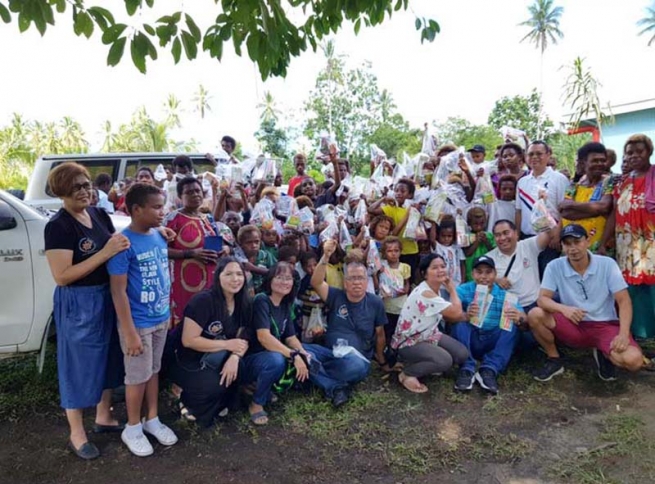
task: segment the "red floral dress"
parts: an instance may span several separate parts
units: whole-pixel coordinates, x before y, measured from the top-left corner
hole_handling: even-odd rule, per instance
[[[401,311],[396,329],[391,342],[391,348],[398,349],[414,346],[419,343],[427,342],[437,345],[442,335],[438,326],[442,319],[441,313],[452,304],[433,292],[425,280],[411,292]]]

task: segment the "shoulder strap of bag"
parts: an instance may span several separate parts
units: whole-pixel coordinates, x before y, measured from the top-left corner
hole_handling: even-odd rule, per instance
[[[506,278],[510,272],[515,261],[516,257],[516,252],[512,257],[506,270],[503,276],[503,278]]]

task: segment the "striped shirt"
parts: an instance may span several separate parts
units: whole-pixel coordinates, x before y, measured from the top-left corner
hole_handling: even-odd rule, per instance
[[[565,176],[549,167],[547,167],[544,173],[539,176],[534,176],[532,172],[530,174],[519,179],[517,186],[516,210],[522,210],[521,227],[518,227],[522,233],[529,235],[534,235],[535,231],[532,227],[530,215],[539,196],[539,191],[541,187],[545,188],[547,192],[546,204],[554,218],[559,221],[560,217],[558,209],[558,205],[564,200],[565,194],[570,182]]]

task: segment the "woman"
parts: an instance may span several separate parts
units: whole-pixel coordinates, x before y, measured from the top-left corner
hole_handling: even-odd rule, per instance
[[[507,143],[500,148],[500,155],[498,173],[492,176],[492,181],[496,190],[496,195],[499,196],[499,181],[502,176],[507,175],[513,175],[517,181],[528,173],[528,171],[525,167],[525,154],[523,148],[519,145],[515,143]],[[500,165],[502,161],[502,170]]]
[[[171,261],[171,278],[172,282],[171,297],[172,329],[182,321],[184,314],[184,309],[191,297],[198,293],[209,289],[212,281],[218,257],[228,251],[227,246],[219,251],[211,242],[218,240],[218,231],[211,217],[200,212],[203,201],[203,191],[201,183],[197,178],[187,177],[177,183],[176,189],[183,206],[166,217],[165,225],[176,233],[176,238],[169,243],[169,257]]]
[[[631,168],[631,172],[618,183],[614,190],[614,209],[607,224],[615,224],[617,262],[627,283],[633,306],[632,332],[635,338],[650,338],[655,336],[655,212],[653,195],[655,195],[655,170],[649,162],[653,152],[653,144],[650,138],[642,134],[630,136],[624,146],[624,159]]]
[[[424,393],[428,391],[427,387],[418,378],[447,371],[455,364],[459,365],[465,362],[468,356],[466,347],[454,339],[440,331],[439,326],[442,320],[456,321],[463,311],[454,284],[447,277],[446,261],[440,255],[431,254],[421,259],[419,269],[424,279],[411,293],[401,311],[395,333],[390,346],[398,352],[398,356],[404,364],[403,370],[399,375],[399,381],[409,391],[415,393]],[[442,286],[449,292],[450,302],[439,296]]]
[[[582,146],[578,152],[578,158],[582,162],[585,175],[579,182],[571,184],[565,194],[565,198],[559,206],[563,227],[573,223],[583,226],[589,235],[590,246],[589,250],[595,253],[599,248],[608,217],[612,209],[613,200],[612,195],[612,179],[606,172],[606,149],[601,143],[589,142]]]
[[[181,401],[201,425],[210,426],[220,416],[224,416],[232,405],[238,387],[237,380],[241,377],[242,369],[241,361],[247,350],[246,328],[250,323],[252,313],[250,301],[245,286],[245,273],[240,263],[233,257],[224,257],[219,260],[214,275],[212,289],[194,295],[184,309],[184,319],[175,334],[175,358],[171,366],[170,374],[173,381],[182,388]]]
[[[63,207],[50,219],[45,229],[45,252],[56,286],[54,297],[54,313],[57,335],[57,356],[61,406],[65,409],[70,429],[69,445],[75,454],[86,461],[100,456],[97,447],[88,440],[83,423],[83,409],[96,405],[95,432],[121,431],[123,427],[111,415],[111,389],[122,384],[122,353],[118,344],[115,315],[109,289],[109,277],[105,264],[114,255],[130,247],[126,236],[116,233],[108,214],[102,209],[89,206],[92,188],[89,172],[77,163],[63,163],[50,172],[48,182],[51,192],[63,200]]]
[[[267,425],[268,419],[264,406],[271,401],[273,387],[285,373],[288,360],[295,370],[295,378],[302,383],[309,377],[307,362],[310,357],[295,334],[291,311],[294,300],[294,267],[288,263],[280,262],[270,268],[263,282],[263,292],[254,297],[253,314],[249,352],[245,359],[245,383],[255,383],[253,399],[249,407],[251,422],[256,425]]]
[[[153,171],[147,166],[142,166],[137,170],[135,178],[137,182],[142,183],[153,185],[156,185]]]

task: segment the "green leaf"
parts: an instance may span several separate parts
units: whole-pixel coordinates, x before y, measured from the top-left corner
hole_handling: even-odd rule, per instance
[[[156,34],[160,40],[159,45],[163,47],[169,43],[171,38],[173,35],[171,27],[168,25],[161,25],[156,28]]]
[[[215,37],[212,46],[210,53],[211,55],[220,61],[222,57],[223,51],[223,46],[224,42],[218,37]]]
[[[356,22],[355,23],[354,27],[354,31],[356,35],[358,34],[361,27],[361,18],[358,18]]]
[[[64,13],[66,9],[66,4],[67,6],[66,0],[56,0],[56,9],[58,13]]]
[[[417,17],[415,21],[415,25],[417,31],[418,30],[421,28],[422,24],[421,19]]]
[[[144,74],[146,73],[146,69],[145,52],[141,49],[138,41],[136,40],[140,37],[138,33],[131,41],[130,47],[131,57],[134,64],[140,72]]]
[[[259,47],[259,43],[258,38],[255,34],[250,34],[246,40],[246,44],[249,56],[253,61],[257,61],[258,59]]]
[[[104,8],[98,6],[94,6],[87,9],[88,13],[93,15],[94,14],[102,17],[106,19],[107,23],[111,25],[115,24],[115,20],[113,14],[108,10]]]
[[[102,36],[102,40],[103,44],[108,45],[114,43],[120,36],[128,26],[124,24],[115,24],[105,30]]]
[[[109,52],[107,59],[107,64],[110,66],[116,66],[120,61],[123,55],[126,42],[126,38],[123,37],[116,40],[112,45]]]
[[[154,5],[154,0],[146,0],[146,3],[149,8],[152,8]]]
[[[190,60],[196,59],[197,54],[197,43],[193,36],[188,32],[183,30],[181,33],[182,42],[186,56]]]
[[[141,6],[141,0],[125,0],[125,4],[128,15],[132,16],[136,13],[137,9]],[[146,73],[145,72],[145,65],[144,63],[144,69],[142,72]],[[132,45],[134,45],[134,42],[132,42]],[[137,67],[139,67],[138,64]],[[136,66],[136,61],[135,64]]]
[[[10,23],[11,19],[11,15],[8,9],[1,3],[0,4],[0,17],[4,23]]]
[[[179,37],[176,37],[173,42],[172,49],[172,54],[176,65],[179,61],[181,56],[181,52],[182,46]]]
[[[91,17],[95,20],[95,22],[100,28],[103,32],[107,29],[109,25],[108,25],[107,21],[104,16],[100,15],[98,12],[91,10],[93,9],[88,9],[87,11]]]
[[[197,43],[201,41],[202,35],[200,30],[190,15],[186,14],[185,15],[185,19],[187,27],[188,27],[189,31]]]
[[[176,13],[172,15],[172,18],[175,23],[179,22],[181,19],[182,12],[176,12]]]
[[[143,24],[143,27],[144,29],[149,35],[154,36],[156,35],[156,32],[154,28],[148,24]]]
[[[19,30],[21,33],[26,31],[29,27],[31,21],[28,16],[21,12],[18,17]]]

